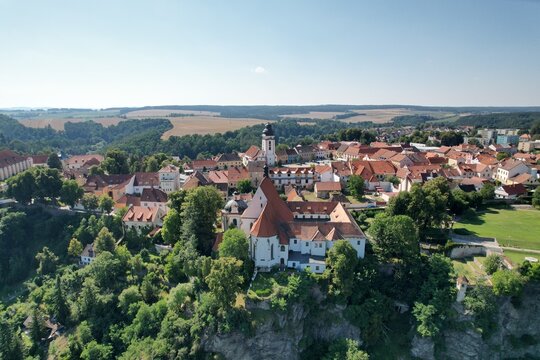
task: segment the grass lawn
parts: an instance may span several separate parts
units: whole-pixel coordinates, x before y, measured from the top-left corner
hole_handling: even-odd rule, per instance
[[[484,212],[476,213],[471,211],[458,222],[453,229],[465,229],[473,235],[496,238],[500,245],[527,249],[540,250],[540,211],[536,210],[522,210],[489,208]]]
[[[485,272],[478,262],[483,263],[485,257],[468,257],[470,258],[458,259],[452,260],[453,265],[455,270],[458,275],[464,276],[473,284],[477,283],[478,280],[486,276]]]
[[[534,253],[530,253],[512,250],[504,250],[504,255],[510,259],[514,264],[518,265],[522,263],[525,259],[525,257],[533,257],[540,260],[540,254]]]
[[[271,297],[281,286],[286,286],[289,272],[278,272],[262,273],[258,273],[248,293],[248,297],[255,299],[267,299]]]

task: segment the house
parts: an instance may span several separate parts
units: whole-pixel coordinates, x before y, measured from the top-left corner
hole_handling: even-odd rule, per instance
[[[158,207],[131,206],[128,210],[124,216],[122,220],[127,229],[134,229],[138,232],[140,232],[144,229],[154,229],[155,227],[162,226],[163,218],[166,213],[162,208]]]
[[[325,199],[330,197],[330,194],[335,193],[340,193],[342,189],[341,187],[341,183],[339,182],[316,182],[314,186],[315,195],[320,198],[321,198]]]
[[[509,184],[509,179],[521,174],[525,173],[529,173],[530,171],[529,167],[523,162],[518,160],[512,159],[508,159],[500,164],[495,173],[493,174],[494,178],[504,184]]]
[[[304,162],[312,161],[316,159],[317,158],[318,148],[312,145],[297,145],[294,150],[296,151],[298,158],[302,160]]]
[[[507,199],[515,199],[520,196],[523,195],[527,194],[527,190],[524,185],[520,184],[516,184],[512,185],[503,185],[499,187],[495,190],[495,194],[496,198]]]
[[[180,170],[177,166],[173,165],[166,165],[158,171],[159,182],[159,186],[164,192],[168,194],[177,190],[180,188]]]
[[[216,161],[218,169],[226,169],[230,167],[240,167],[243,165],[242,160],[236,153],[225,153],[227,154],[222,154],[218,156],[214,159]]]
[[[120,174],[108,175],[102,174],[104,175],[91,175],[87,177],[85,182],[82,186],[85,192],[94,194],[98,196],[102,195],[106,195],[114,199],[115,201],[119,199],[127,193],[132,194],[132,192],[127,192],[126,188],[132,187],[134,179],[133,175],[127,174]]]
[[[267,270],[274,266],[278,266],[304,270],[308,268],[315,273],[322,273],[326,267],[325,261],[326,253],[338,240],[344,240],[349,242],[357,252],[359,258],[363,258],[365,249],[365,236],[347,210],[338,202],[286,202],[281,199],[271,180],[265,176],[248,207],[241,213],[239,226],[249,237],[249,252],[257,268],[261,271]]]
[[[297,162],[298,162],[299,158],[298,154],[294,148],[289,148],[287,149],[281,149],[277,151],[276,150],[276,155],[278,163],[285,164],[291,164]]]
[[[216,169],[218,166],[216,161],[214,160],[193,160],[191,164],[190,165],[190,170],[195,171],[201,171],[205,172],[207,171]]]
[[[64,326],[46,316],[42,324],[48,333],[47,337],[40,339],[50,341],[57,337],[61,335],[64,329]],[[27,335],[31,332],[32,324],[34,320],[32,315],[29,315],[23,323],[23,327],[24,331]]]
[[[33,155],[31,156],[32,160],[32,166],[48,167],[48,163],[47,165],[49,155],[44,154],[46,155]]]
[[[93,243],[89,244],[87,244],[83,250],[80,256],[80,265],[84,266],[89,264],[93,262],[95,260],[96,256],[95,251],[94,253]]]
[[[74,170],[80,169],[82,167],[88,167],[92,165],[99,165],[104,159],[102,155],[96,154],[92,154],[88,155],[76,155],[71,157],[66,160],[64,160],[63,165],[65,169]]]
[[[269,176],[272,181],[277,188],[283,189],[287,186],[293,185],[299,188],[308,189],[312,189],[315,181],[315,173],[311,167],[285,167],[283,168],[274,168],[269,171]]]
[[[160,189],[154,188],[144,188],[140,198],[140,206],[145,207],[158,207],[167,212],[168,210],[167,206],[167,202],[168,198],[166,193]]]
[[[22,156],[10,150],[2,150],[0,153],[0,181],[5,180],[11,177],[32,167],[33,163],[32,161],[32,157],[28,157]]]
[[[467,288],[467,287],[469,283],[468,279],[464,276],[459,276],[457,279],[456,285],[457,289],[456,301],[458,302],[462,302],[464,300]]]
[[[126,187],[126,193],[131,194],[142,194],[143,190],[159,186],[160,182],[159,177],[159,172],[136,172],[132,175],[134,176],[133,183]]]

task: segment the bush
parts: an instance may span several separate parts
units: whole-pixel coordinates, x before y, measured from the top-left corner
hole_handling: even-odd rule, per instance
[[[503,260],[502,260],[501,256],[500,256],[496,254],[490,254],[484,261],[484,266],[485,270],[488,275],[492,275],[494,273],[498,270],[502,268],[503,264]]]

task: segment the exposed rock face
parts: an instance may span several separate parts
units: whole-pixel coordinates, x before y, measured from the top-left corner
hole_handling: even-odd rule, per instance
[[[526,287],[520,306],[515,307],[509,299],[501,300],[497,317],[498,326],[494,334],[487,340],[483,340],[481,334],[472,329],[461,331],[449,330],[444,332],[444,350],[442,354],[437,354],[434,358],[474,360],[499,360],[511,358],[516,359],[530,359],[539,358],[540,350],[540,286],[536,284]],[[433,343],[427,339],[415,339],[412,344],[411,354],[421,359],[429,360],[433,359],[434,354],[428,350]],[[465,316],[462,320],[467,321]]]
[[[299,358],[299,354],[303,350],[304,342],[309,339],[331,340],[341,338],[351,338],[361,342],[359,330],[343,318],[341,308],[334,307],[311,313],[301,305],[295,303],[287,313],[282,313],[274,311],[268,311],[266,319],[256,327],[254,335],[250,337],[241,333],[235,332],[223,335],[212,335],[203,339],[202,344],[206,351],[222,354],[225,358],[239,360],[260,359],[293,360]]]

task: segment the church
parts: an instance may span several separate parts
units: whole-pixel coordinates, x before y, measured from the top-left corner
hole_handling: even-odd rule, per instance
[[[262,149],[254,145],[249,148],[242,156],[243,163],[246,167],[249,162],[258,161],[264,162],[267,166],[274,166],[276,163],[276,146],[275,137],[271,123],[267,123],[262,133]]]
[[[253,197],[249,202],[234,198],[228,202],[222,212],[223,228],[238,227],[249,237],[249,251],[257,269],[261,271],[267,271],[276,266],[303,270],[308,269],[315,273],[321,273],[326,269],[325,259],[327,251],[339,240],[347,240],[356,251],[359,258],[363,258],[365,253],[366,237],[346,208],[340,202],[311,202],[301,201],[287,202],[281,199],[274,185],[268,176],[268,168],[266,165],[264,177]]]

